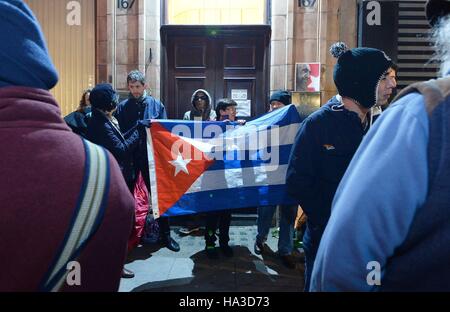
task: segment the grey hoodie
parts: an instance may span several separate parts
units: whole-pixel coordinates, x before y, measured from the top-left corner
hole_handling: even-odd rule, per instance
[[[203,121],[215,120],[216,116],[214,109],[213,111],[211,105],[212,100],[210,95],[206,90],[202,89],[197,89],[199,90],[194,91],[191,97],[191,106],[192,106],[191,110],[186,112],[184,115],[183,120],[194,120],[194,118],[198,118],[201,117]],[[194,100],[195,97],[198,92],[203,92],[208,98],[206,110],[202,112],[196,108]]]

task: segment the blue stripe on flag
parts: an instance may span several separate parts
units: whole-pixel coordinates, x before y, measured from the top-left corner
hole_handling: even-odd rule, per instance
[[[249,155],[249,150],[244,153],[246,154],[239,157],[244,159],[242,160],[228,160],[224,161],[220,160],[215,161],[213,165],[207,169],[209,170],[207,171],[229,169],[241,168],[258,167],[264,164],[269,164],[273,161],[278,160],[274,165],[278,164],[281,165],[287,164],[288,162],[292,145],[284,145],[279,147],[278,146],[278,151],[273,151],[273,153],[277,153],[277,156],[273,155],[273,158],[266,160],[261,160],[261,158],[265,156],[260,156],[261,151],[253,151],[252,159],[258,158],[255,160],[250,160]],[[272,153],[272,150],[269,146],[268,153]],[[257,155],[253,154],[257,152]]]
[[[286,204],[296,204],[294,200],[287,196],[285,189],[285,185],[274,185],[270,186],[264,186],[246,187],[234,189],[226,189],[203,192],[192,193],[183,195],[175,205],[163,214],[163,216],[174,216],[223,210],[228,209],[234,209],[269,205]]]

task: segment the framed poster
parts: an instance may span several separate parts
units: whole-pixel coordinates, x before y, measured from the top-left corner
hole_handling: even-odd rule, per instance
[[[295,63],[295,91],[304,92],[320,92],[320,67],[321,69],[320,63]]]

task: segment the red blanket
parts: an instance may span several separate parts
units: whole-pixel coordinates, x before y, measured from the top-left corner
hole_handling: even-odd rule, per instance
[[[144,227],[147,214],[149,210],[149,203],[148,192],[144,181],[140,173],[135,186],[134,192],[135,204],[135,221],[133,229],[129,239],[128,246],[128,253],[137,246],[143,234]]]

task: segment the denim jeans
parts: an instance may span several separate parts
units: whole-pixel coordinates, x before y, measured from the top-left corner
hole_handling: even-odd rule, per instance
[[[291,254],[293,250],[293,246],[294,224],[297,213],[298,205],[280,205],[280,230],[278,244],[278,251],[280,255],[286,255]],[[257,229],[258,233],[256,239],[258,243],[264,243],[267,239],[271,224],[274,213],[275,213],[276,207],[275,205],[271,206],[264,206],[258,207],[257,211],[258,215],[257,222]]]

